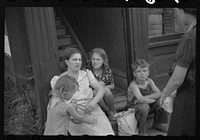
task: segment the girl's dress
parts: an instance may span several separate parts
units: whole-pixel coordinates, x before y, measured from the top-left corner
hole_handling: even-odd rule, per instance
[[[61,99],[55,98],[51,98],[47,108],[47,122],[46,120],[44,135],[67,135],[67,128],[69,120],[69,114],[67,112],[67,107],[65,102],[60,100]]]

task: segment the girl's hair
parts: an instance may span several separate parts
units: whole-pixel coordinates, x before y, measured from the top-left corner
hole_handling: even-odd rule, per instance
[[[54,95],[61,98],[62,99],[64,95],[69,93],[71,92],[75,92],[77,90],[78,86],[78,84],[76,80],[74,80],[76,79],[68,75],[64,75],[60,77],[56,82],[53,88]]]
[[[105,69],[109,67],[109,64],[106,52],[101,48],[95,48],[89,53],[90,59],[89,64],[90,66],[88,67],[92,67],[91,62],[92,56],[94,53],[99,54],[102,59],[103,59],[103,63],[102,68]]]
[[[190,14],[196,17],[196,8],[179,8],[181,9],[186,13]]]
[[[136,69],[140,66],[142,68],[148,68],[149,70],[149,65],[146,61],[145,59],[138,59],[134,62],[136,63],[131,64],[133,72],[135,72]]]

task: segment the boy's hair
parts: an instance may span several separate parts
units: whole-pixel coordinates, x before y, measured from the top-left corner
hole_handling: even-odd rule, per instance
[[[148,68],[149,70],[149,65],[146,61],[145,59],[138,59],[134,62],[136,63],[131,64],[133,72],[135,72],[136,69],[140,66],[142,68]]]
[[[67,94],[71,92],[75,92],[77,90],[78,86],[78,84],[76,80],[74,80],[76,79],[68,75],[64,75],[60,77],[56,82],[53,88],[53,93],[54,91],[55,96],[57,96],[61,98],[62,98],[64,94]]]

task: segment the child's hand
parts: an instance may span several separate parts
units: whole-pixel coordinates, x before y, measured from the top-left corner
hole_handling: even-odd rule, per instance
[[[97,123],[97,119],[93,117],[90,117],[89,121],[90,119],[89,124],[94,125],[98,124]]]

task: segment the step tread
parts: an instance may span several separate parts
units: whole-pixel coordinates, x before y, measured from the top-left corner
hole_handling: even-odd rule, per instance
[[[127,97],[125,96],[116,96],[118,97],[114,97],[114,103],[115,103],[127,100]]]
[[[70,47],[75,48],[77,48],[77,45],[73,44],[74,45],[66,45],[58,46],[58,49],[61,50],[62,50],[69,47],[72,48]]]
[[[114,104],[114,106],[117,111],[125,109],[127,104],[127,101],[122,101],[124,102],[119,102]]]
[[[71,38],[60,38],[62,39],[58,39],[57,42],[58,46],[69,45],[71,44]]]
[[[59,39],[69,38],[73,37],[69,34],[66,34],[62,35],[57,35],[57,39]]]
[[[64,25],[60,25],[55,27],[57,28],[55,29],[66,29],[66,26]]]

